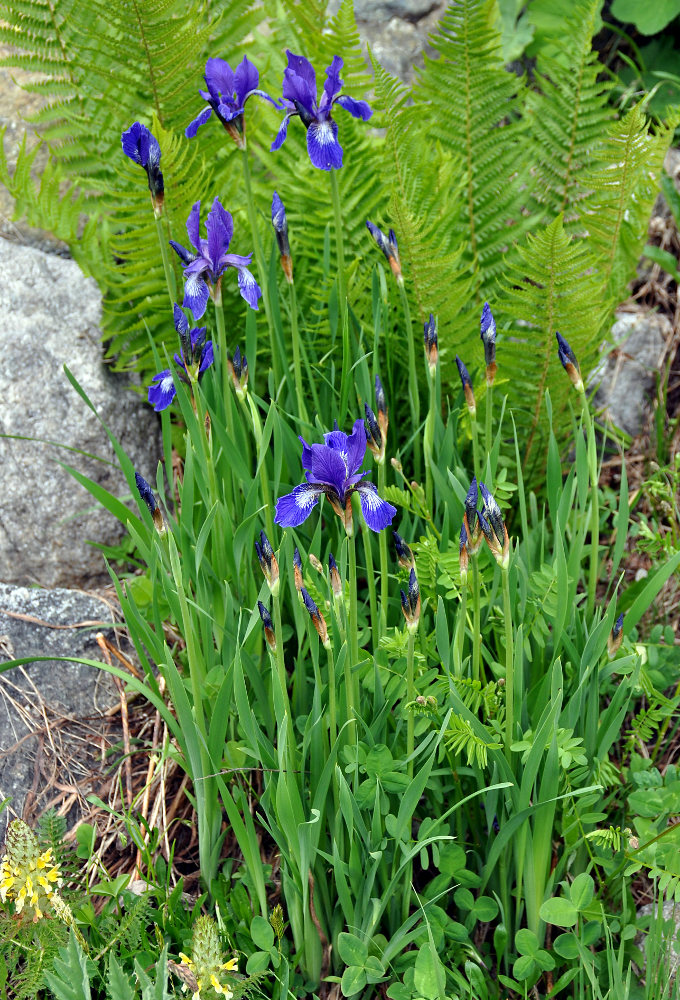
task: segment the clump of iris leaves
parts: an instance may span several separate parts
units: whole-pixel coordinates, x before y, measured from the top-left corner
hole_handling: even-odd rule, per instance
[[[419,298],[427,288],[400,249],[400,222],[412,246],[419,223],[387,195],[381,219],[368,219],[339,178],[351,165],[352,145],[342,150],[349,115],[370,130],[371,94],[346,92],[341,54],[324,67],[288,49],[281,92],[245,55],[237,64],[213,55],[205,65],[204,89],[183,141],[217,129],[227,156],[242,156],[244,203],[207,185],[188,212],[185,231],[165,231],[165,206],[173,185],[153,123],[127,122],[120,152],[137,165],[140,190],[146,177],[166,285],[167,337],[151,342],[155,370],[146,395],[162,421],[164,453],[157,469],[134,469],[119,442],[113,441],[137,511],[72,471],[126,526],[144,575],[113,579],[141,669],[139,676],[102,664],[156,707],[168,733],[149,770],[153,782],[169,756],[186,772],[196,831],[196,870],[202,896],[188,907],[161,838],[129,808],[123,821],[142,858],[142,904],[125,875],[111,882],[103,869],[85,892],[74,874],[70,903],[79,935],[52,917],[47,984],[56,997],[166,997],[183,982],[197,997],[217,996],[215,983],[190,980],[192,939],[201,909],[215,917],[223,950],[239,960],[217,983],[223,995],[389,997],[395,1000],[489,997],[659,998],[675,996],[662,903],[680,898],[679,838],[680,779],[669,759],[680,669],[672,634],[660,624],[653,642],[638,626],[680,561],[676,553],[629,592],[621,584],[630,508],[625,466],[616,494],[598,486],[603,449],[618,445],[597,423],[577,353],[554,321],[545,358],[526,359],[539,407],[523,414],[516,353],[537,351],[511,324],[497,324],[499,288],[467,287],[478,334],[460,357],[455,329]],[[315,233],[318,267],[305,266],[305,309],[300,308],[295,231],[273,180],[266,203],[252,190],[247,139],[249,114],[259,100],[279,113],[268,170],[277,178],[277,151],[290,137],[320,176],[331,218]],[[524,257],[527,283],[551,290],[558,317],[585,269],[558,212]],[[15,919],[9,939],[25,941],[16,969],[36,963],[43,930]],[[347,237],[359,217],[373,258],[366,289]],[[611,149],[649,128],[637,106],[612,126]],[[78,857],[96,866],[96,830],[80,829]],[[592,174],[602,220],[612,208],[611,192]],[[642,886],[656,906],[644,918],[635,908]],[[546,314],[525,305],[517,318],[539,326]],[[323,323],[332,329],[321,356],[313,335]],[[519,295],[516,282],[500,312],[505,316]],[[632,195],[617,178],[614,202]],[[462,288],[460,259],[449,261]],[[555,418],[553,397],[567,400]]]

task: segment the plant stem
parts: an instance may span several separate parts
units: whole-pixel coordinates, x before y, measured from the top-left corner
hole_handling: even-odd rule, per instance
[[[217,361],[220,373],[222,389],[222,398],[225,410],[225,420],[228,436],[234,442],[234,431],[231,412],[230,381],[227,359],[227,353],[225,323],[220,292],[213,302],[216,322],[218,351],[217,352]],[[227,508],[233,510],[233,491],[232,474],[227,474],[224,479],[225,491],[225,501]]]
[[[493,384],[487,384],[485,415],[485,446],[486,454],[490,455],[492,444],[492,420],[493,398]]]
[[[282,702],[287,719],[288,741],[288,759],[292,762],[294,749],[294,735],[290,702],[288,697],[287,678],[284,659],[280,597],[279,593],[272,593],[272,602],[274,617],[274,625],[276,641],[276,650],[275,659],[277,676],[281,694]]]
[[[409,376],[409,401],[414,435],[418,433],[420,425],[420,401],[416,366],[412,324],[409,304],[403,280],[397,282],[404,312],[405,328],[408,352]],[[420,473],[420,450],[414,446],[413,453],[415,478],[419,481]]]
[[[473,641],[472,664],[472,677],[474,681],[480,680],[481,638],[481,618],[480,595],[480,578],[478,562],[478,555],[473,555],[472,560],[473,582]]]
[[[380,611],[381,635],[384,630],[386,622],[389,596],[388,559],[386,530],[382,530],[379,534],[380,572]],[[384,461],[378,464],[378,491],[380,496],[384,498],[384,491],[386,483],[386,464]]]
[[[594,613],[596,590],[599,575],[599,483],[596,442],[593,423],[584,388],[581,394],[582,398],[582,412],[587,434],[587,450],[589,473],[591,484],[591,526],[590,563],[587,587],[587,612],[590,617]]]
[[[335,661],[332,643],[327,647],[328,667],[328,700],[329,726],[330,748],[331,752],[337,738],[336,703]]]
[[[481,471],[479,458],[478,439],[478,433],[476,413],[474,414],[470,413],[470,418],[473,458],[473,471],[479,483],[481,476]]]
[[[155,217],[155,219],[166,283],[172,309],[177,299],[177,292],[175,276],[170,259],[166,235],[162,218]]]
[[[429,403],[428,414],[426,420],[423,438],[423,447],[425,470],[425,491],[427,508],[431,512],[433,508],[433,487],[432,466],[434,461],[433,452],[436,399],[436,369],[431,371],[428,367]]]
[[[468,587],[467,582],[463,586],[459,608],[456,634],[454,645],[454,673],[456,677],[462,677],[463,651],[467,609],[467,597]]]
[[[505,751],[508,762],[512,767],[512,757],[510,748],[514,738],[515,697],[514,684],[514,646],[508,568],[501,568],[503,588],[504,618],[505,622],[506,657],[506,675],[505,679],[506,695],[506,741]]]
[[[413,706],[415,699],[414,655],[415,647],[415,628],[408,628],[406,709],[407,713],[407,772],[409,779],[413,779],[414,767],[413,757],[414,749],[414,734],[415,718]],[[406,920],[409,915],[413,866],[412,859],[407,865],[405,870],[402,903],[402,919]]]
[[[259,469],[260,483],[267,531],[268,537],[273,538],[274,532],[273,516],[272,514],[273,506],[266,464],[266,454],[262,454],[262,422],[256,405],[251,395],[247,392],[242,399],[244,408],[249,412],[255,445],[256,459]],[[247,398],[247,406],[245,401]]]
[[[337,173],[336,169],[330,169],[330,177],[331,195],[334,214],[334,221],[336,245],[336,260],[338,271],[338,290],[339,304],[341,317],[343,317],[346,309],[345,270],[345,263],[343,229],[342,213]]]
[[[281,360],[279,356],[279,343],[272,316],[269,295],[268,277],[263,248],[259,236],[256,211],[252,193],[250,167],[247,148],[245,144],[241,151],[244,182],[246,197],[246,203],[254,249],[261,285],[263,305],[269,329],[272,355],[272,365],[277,389],[281,382],[282,376]]]
[[[302,378],[300,354],[300,346],[298,322],[298,312],[295,286],[294,282],[289,282],[290,304],[291,335],[293,352],[295,391],[299,416],[305,423],[309,423],[302,385]]]
[[[369,596],[369,603],[371,619],[371,630],[374,650],[377,650],[380,632],[377,609],[376,590],[373,561],[371,532],[362,517],[362,536],[364,548]]]
[[[348,654],[345,663],[345,679],[348,726],[348,737],[351,744],[356,744],[357,733],[355,715],[354,678],[353,671],[358,661],[359,655],[358,648],[358,612],[357,577],[355,535],[353,527],[352,533],[347,536],[348,544],[349,568],[349,593]]]

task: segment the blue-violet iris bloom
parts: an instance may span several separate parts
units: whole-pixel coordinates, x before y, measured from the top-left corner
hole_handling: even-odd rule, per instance
[[[352,526],[351,496],[355,491],[359,494],[362,513],[369,528],[377,533],[388,526],[396,513],[396,508],[380,498],[373,483],[365,481],[366,472],[358,472],[364,460],[367,444],[364,422],[359,418],[354,424],[352,434],[348,435],[337,429],[324,435],[324,444],[308,444],[300,437],[303,446],[301,462],[306,474],[306,481],[277,501],[275,522],[284,527],[296,527],[305,521],[322,495],[326,496],[336,512],[343,520],[346,530],[351,534]]]
[[[253,309],[257,310],[261,289],[248,268],[252,258],[252,253],[245,256],[227,253],[233,234],[233,222],[231,214],[224,208],[216,196],[206,221],[207,240],[200,237],[200,200],[194,204],[187,220],[187,234],[195,252],[189,251],[173,240],[168,241],[184,264],[185,289],[183,305],[191,310],[196,321],[204,315],[209,295],[219,302],[221,276],[230,266],[237,269],[240,294]]]
[[[126,130],[121,135],[122,148],[125,155],[145,169],[148,179],[148,183],[155,215],[159,217],[162,213],[164,198],[164,181],[160,166],[161,150],[158,142],[148,128],[139,122],[135,122]]]
[[[194,138],[197,131],[211,116],[213,112],[240,148],[244,148],[244,111],[247,100],[252,96],[256,95],[270,102],[279,110],[283,107],[264,91],[258,89],[259,74],[257,69],[245,56],[234,72],[229,63],[219,58],[209,59],[206,64],[204,77],[208,91],[198,91],[208,104],[189,125],[184,132],[187,138]]]
[[[307,130],[307,146],[310,159],[314,167],[323,170],[338,169],[342,166],[343,152],[337,137],[338,127],[331,115],[333,106],[337,104],[346,110],[354,117],[367,121],[373,113],[367,102],[339,94],[343,84],[339,75],[343,65],[343,59],[336,55],[326,71],[327,76],[321,98],[317,105],[317,86],[315,70],[308,60],[287,50],[288,66],[284,72],[283,87],[284,106],[287,111],[270,151],[278,150],[286,139],[289,119],[298,114]]]
[[[192,367],[196,377],[200,377],[206,369],[213,364],[214,358],[212,341],[205,341],[206,327],[189,329],[187,318],[176,303],[174,309],[174,323],[182,344],[181,354],[175,354],[174,359],[179,369],[178,375],[182,381],[189,382],[187,366]],[[171,404],[177,394],[172,369],[165,369],[155,375],[148,389],[148,400],[157,412],[164,410]]]

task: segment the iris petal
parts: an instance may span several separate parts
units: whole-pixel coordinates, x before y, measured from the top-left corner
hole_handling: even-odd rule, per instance
[[[324,491],[321,487],[305,483],[298,486],[289,494],[285,495],[278,500],[276,506],[275,522],[283,527],[296,527],[304,522]]]
[[[359,494],[362,512],[367,525],[373,532],[378,532],[389,526],[397,512],[394,506],[380,497],[375,486],[367,481],[357,485],[356,490]]]

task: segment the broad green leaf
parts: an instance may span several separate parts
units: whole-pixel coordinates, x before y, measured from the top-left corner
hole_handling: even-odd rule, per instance
[[[352,997],[361,991],[366,985],[367,981],[366,974],[363,968],[356,966],[348,966],[343,973],[341,981],[341,990],[344,997]]]
[[[250,931],[253,942],[258,948],[268,952],[274,946],[274,932],[270,922],[260,915],[256,915],[251,922]]]
[[[366,944],[355,935],[345,932],[341,932],[338,938],[338,950],[341,960],[348,966],[364,966],[368,956],[368,948]]]
[[[108,1000],[134,1000],[136,995],[136,991],[132,983],[118,962],[113,953],[110,953],[107,981]]]
[[[574,880],[570,888],[570,892],[571,900],[577,910],[582,911],[588,907],[594,896],[594,882],[591,876],[586,873],[580,873]]]
[[[554,897],[544,902],[539,910],[541,919],[548,923],[558,926],[569,927],[576,924],[578,916],[578,911],[572,902],[562,897]]]
[[[625,24],[633,24],[644,35],[654,35],[663,30],[680,12],[680,0],[657,0],[653,3],[636,0],[613,0],[611,11],[614,16]]]

